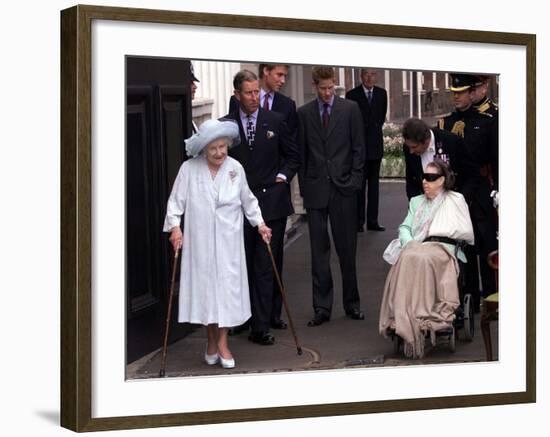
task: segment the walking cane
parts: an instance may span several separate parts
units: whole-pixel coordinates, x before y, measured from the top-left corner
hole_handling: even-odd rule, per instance
[[[165,376],[165,370],[169,329],[171,316],[172,304],[177,266],[178,255],[180,250],[179,247],[175,252],[174,256],[170,288],[166,321],[164,341],[163,344],[163,353],[162,357],[161,368],[159,374],[160,378]]]
[[[289,309],[284,290],[274,259],[271,248],[269,243],[266,242],[267,249],[269,253],[271,260],[272,265],[275,276],[278,283],[283,302],[289,321],[289,322],[294,339],[297,349],[298,355],[302,355],[302,349],[299,343],[295,330],[291,315]]]

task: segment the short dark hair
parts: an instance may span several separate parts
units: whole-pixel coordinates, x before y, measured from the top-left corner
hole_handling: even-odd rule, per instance
[[[255,73],[252,72],[248,70],[241,70],[234,76],[233,83],[234,90],[241,91],[242,91],[242,86],[243,82],[251,82],[259,80]]]
[[[436,169],[437,173],[445,177],[443,188],[446,190],[451,190],[454,188],[455,180],[455,175],[451,170],[449,165],[445,162],[439,159],[436,159],[428,164],[427,167],[432,167]]]
[[[313,81],[316,85],[318,84],[320,80],[333,79],[335,78],[335,73],[333,68],[331,67],[321,66],[319,67],[314,67],[312,70],[312,77]]]
[[[402,128],[402,135],[405,140],[409,140],[415,143],[423,143],[428,140],[431,136],[429,127],[423,120],[416,118],[411,118],[406,120]]]
[[[373,72],[373,73],[377,74],[377,70],[373,68],[372,68],[365,67],[360,69],[360,74],[361,76],[369,72]]]
[[[264,76],[264,69],[266,69],[269,71],[273,70],[276,67],[280,67],[278,66],[289,68],[289,65],[285,64],[259,64],[258,71],[258,75],[261,80]]]

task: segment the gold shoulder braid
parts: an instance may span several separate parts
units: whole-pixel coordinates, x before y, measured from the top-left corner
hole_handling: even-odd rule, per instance
[[[486,101],[485,103],[478,107],[478,111],[482,113],[483,113],[490,109],[491,106],[489,102],[490,101]]]
[[[464,133],[465,125],[464,121],[460,120],[455,122],[451,131],[453,133],[463,138],[464,138]]]
[[[444,124],[445,122],[443,118],[442,118],[438,120],[438,128],[443,130],[444,128]]]

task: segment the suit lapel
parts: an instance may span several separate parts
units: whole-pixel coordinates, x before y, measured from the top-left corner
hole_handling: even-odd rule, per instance
[[[334,99],[331,113],[329,119],[329,124],[327,129],[326,130],[326,138],[328,138],[338,122],[338,120],[341,116],[340,106],[342,102],[341,102],[339,97],[335,96]]]
[[[258,112],[258,116],[256,124],[256,129],[254,145],[258,145],[262,143],[262,139],[266,137],[266,129],[264,125],[265,116],[265,111],[261,107]],[[266,123],[265,123],[266,126],[268,124]]]
[[[318,102],[317,98],[311,102],[310,107],[310,116],[313,122],[315,130],[317,130],[318,133],[319,131],[324,138],[325,135],[324,130],[322,126],[321,118],[319,110]]]
[[[366,94],[362,85],[360,85],[360,87],[358,90],[358,97],[360,101],[358,102],[360,106],[366,108],[368,111],[370,107]]]
[[[417,174],[418,176],[421,183],[422,181],[422,177],[423,171],[421,157],[417,155],[412,155],[413,163],[416,175]]]
[[[238,161],[245,167],[246,167],[250,155],[247,143],[247,140],[243,125],[242,125],[240,117],[240,112],[237,111],[236,113],[232,114],[234,119],[237,123],[239,127],[240,137],[240,144],[234,148],[236,149],[235,154]]]
[[[281,100],[280,96],[278,92],[274,92],[273,102],[271,108],[271,110],[276,112],[280,112],[282,113]]]

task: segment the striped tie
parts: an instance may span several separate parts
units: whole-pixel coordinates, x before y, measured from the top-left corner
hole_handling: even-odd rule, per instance
[[[323,107],[322,120],[323,128],[327,129],[329,122],[329,114],[328,110],[329,104],[325,103],[324,102]]]
[[[253,123],[251,115],[247,115],[247,124],[246,133],[249,147],[252,149],[252,146],[254,142],[255,133],[255,129]]]

